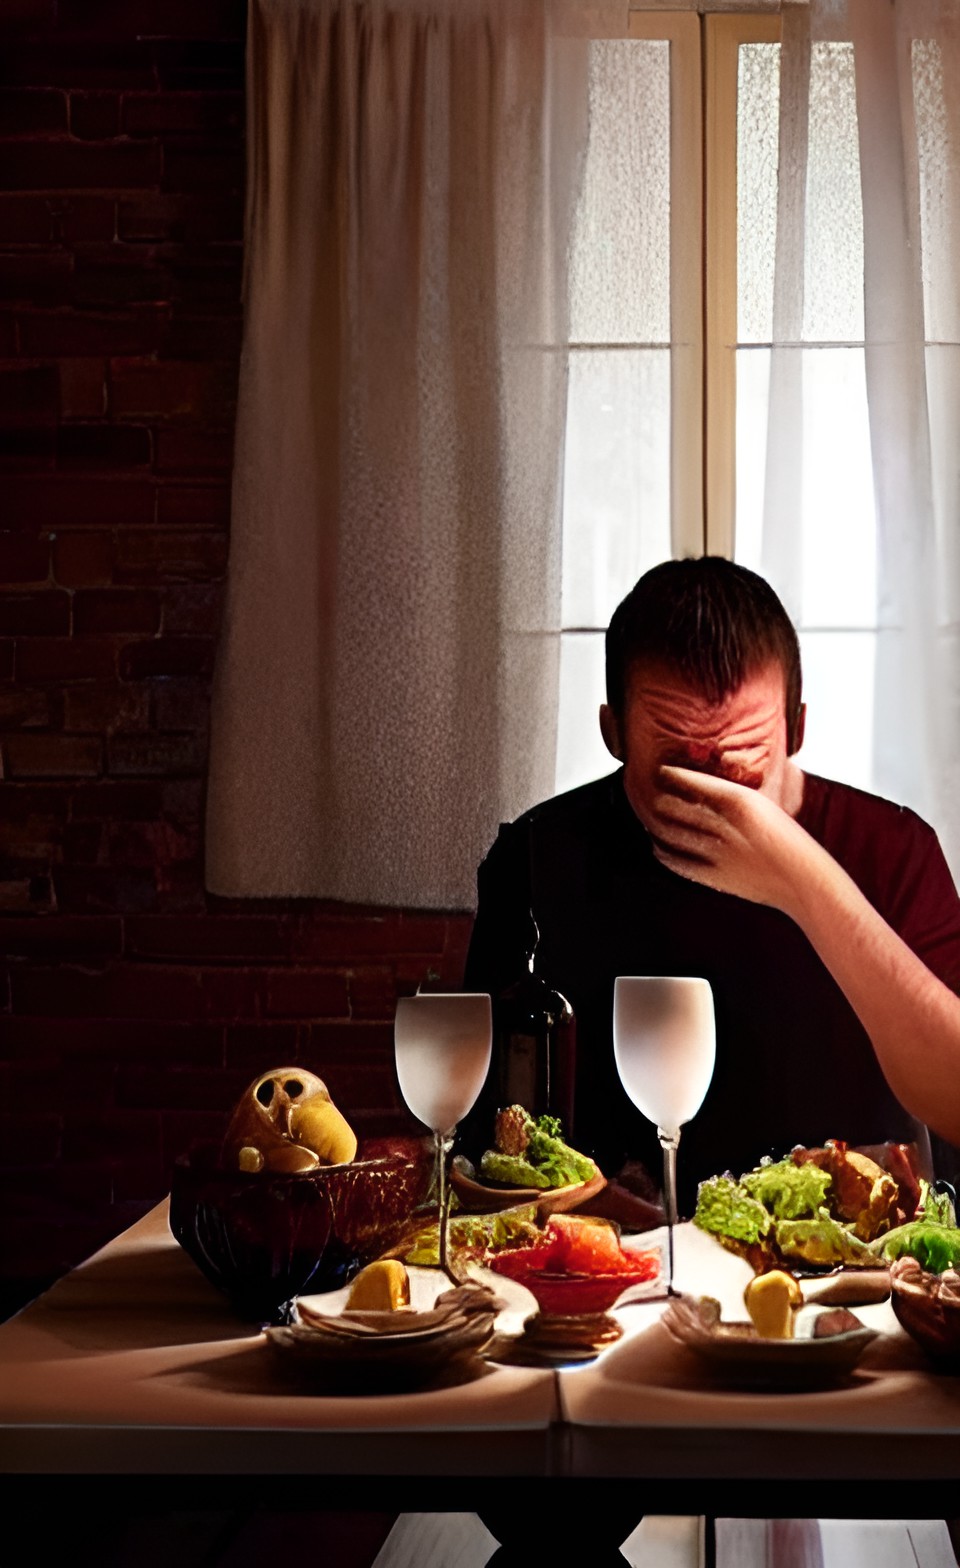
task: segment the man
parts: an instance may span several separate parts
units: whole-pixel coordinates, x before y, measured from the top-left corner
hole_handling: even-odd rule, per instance
[[[570,998],[577,1018],[576,1107],[571,1139],[614,1175],[628,1156],[659,1169],[656,1132],[625,1099],[612,1054],[612,991],[617,974],[686,974],[706,976],[714,990],[718,1044],[715,1077],[700,1113],[684,1131],[678,1162],[681,1212],[691,1213],[698,1181],[729,1168],[738,1174],[764,1155],[834,1137],[859,1145],[915,1139],[919,1122],[960,1143],[960,903],[934,832],[913,813],[850,787],[803,773],[796,762],[804,726],[798,639],[782,605],[763,579],[723,558],[709,558],[664,563],[643,576],[614,614],[607,636],[607,701],[600,713],[601,731],[620,771],[540,805],[503,829],[479,871],[479,906],[467,963],[466,986],[496,993],[520,974],[530,910],[540,929],[537,970]]]

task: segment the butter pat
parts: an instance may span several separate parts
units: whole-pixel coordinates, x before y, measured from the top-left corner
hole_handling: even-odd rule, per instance
[[[789,1339],[793,1337],[793,1319],[796,1308],[802,1305],[803,1297],[798,1283],[792,1275],[782,1270],[773,1270],[753,1277],[744,1293],[744,1300],[751,1319],[760,1338]]]
[[[369,1264],[354,1279],[344,1310],[385,1311],[396,1310],[410,1305],[410,1289],[407,1271],[403,1263],[395,1259],[382,1259]]]

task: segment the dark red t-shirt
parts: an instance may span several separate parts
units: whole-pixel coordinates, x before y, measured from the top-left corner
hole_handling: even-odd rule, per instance
[[[612,987],[617,974],[703,974],[713,987],[717,1021],[717,1067],[704,1106],[682,1135],[678,1165],[681,1211],[691,1213],[698,1181],[729,1168],[739,1175],[768,1153],[779,1156],[797,1143],[816,1144],[832,1136],[856,1145],[914,1138],[915,1123],[889,1090],[860,1021],[799,928],[783,913],[687,881],[662,867],[624,794],[621,771],[546,802],[501,830],[478,875],[478,910],[464,980],[468,988],[497,993],[521,975],[530,909],[540,927],[537,972],[569,998],[577,1018],[577,1082],[573,1142],[613,1174],[627,1158],[640,1158],[655,1172],[661,1163],[655,1130],[630,1104],[618,1079],[612,1049]],[[842,865],[886,920],[943,981],[960,991],[960,900],[933,830],[912,812],[845,785],[807,775],[799,821]]]

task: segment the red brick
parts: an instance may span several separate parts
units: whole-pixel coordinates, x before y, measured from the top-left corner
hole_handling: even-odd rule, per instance
[[[31,536],[25,533],[0,533],[0,582],[5,584],[45,582],[48,578],[50,562],[50,545],[44,536]]]
[[[64,1117],[62,1157],[65,1163],[95,1159],[106,1159],[117,1162],[132,1158],[140,1159],[151,1154],[160,1155],[161,1147],[159,1114],[155,1111],[105,1110],[99,1112],[89,1109],[77,1117],[66,1113]]]
[[[164,312],[147,308],[142,310],[109,315],[70,311],[48,312],[24,312],[19,319],[21,351],[25,356],[64,358],[95,358],[102,365],[104,358],[120,355],[146,355],[156,352],[160,346],[165,322]],[[0,225],[2,225],[3,205],[0,201]]]
[[[141,427],[98,424],[68,424],[60,426],[57,435],[57,460],[59,468],[119,468],[149,465],[151,460],[151,445],[150,430]]]
[[[55,636],[69,632],[70,623],[70,599],[67,593],[51,588],[37,593],[10,595],[0,601],[0,634],[18,636]]]
[[[64,913],[81,914],[112,913],[119,909],[125,912],[145,912],[158,907],[157,878],[151,869],[124,867],[78,867],[54,865],[51,872],[57,908]]]
[[[185,362],[160,362],[149,364],[116,359],[111,368],[111,409],[118,417],[147,416],[165,419],[211,419],[221,422],[235,395],[236,373],[235,368]]]
[[[206,758],[206,746],[197,737],[190,735],[114,735],[107,740],[107,770],[111,776],[161,776],[173,774],[197,774],[202,771]]]
[[[63,358],[59,364],[61,414],[66,418],[100,417],[105,413],[107,392],[106,381],[106,365],[104,360]]]
[[[121,1067],[117,1076],[116,1098],[118,1106],[125,1108],[171,1111],[212,1112],[224,1118],[224,1123],[233,1105],[247,1087],[248,1078],[242,1070],[181,1068],[167,1071],[163,1066],[144,1066],[131,1064]]]
[[[6,245],[32,245],[49,243],[54,236],[55,220],[49,199],[32,195],[18,196],[3,194],[0,198],[0,243]]]
[[[160,628],[160,601],[157,595],[141,589],[120,589],[79,590],[73,596],[74,629],[77,634],[154,633]]]
[[[179,863],[192,860],[198,849],[197,835],[185,834],[170,822],[161,821],[107,822],[107,845],[104,858],[109,865],[140,866],[155,868],[159,887],[161,878],[166,881],[165,871]]]
[[[208,585],[183,585],[174,593],[169,594],[164,603],[162,624],[164,635],[205,635],[216,636],[220,629],[223,594],[221,584]],[[175,728],[175,724],[168,724],[165,716],[161,726]],[[161,696],[165,710],[168,705],[165,696]]]
[[[252,968],[234,969],[225,967],[201,972],[201,983],[203,1017],[229,1022],[247,1020],[260,1014],[259,1004],[263,981],[261,974]]]
[[[244,181],[244,158],[241,144],[215,147],[203,144],[195,145],[189,142],[173,143],[167,140],[164,147],[163,172],[161,187],[164,191],[185,192],[213,190],[219,192],[241,192]],[[37,189],[37,182],[31,180],[29,185],[20,184],[18,188]],[[4,167],[0,159],[0,173]],[[142,184],[153,183],[143,179]]]
[[[9,730],[28,728],[48,728],[53,722],[53,697],[49,692],[16,685],[11,691],[0,691],[0,729]]]
[[[65,132],[67,128],[66,98],[63,92],[47,89],[8,89],[0,91],[0,136],[27,136],[32,134]]]
[[[33,965],[14,970],[13,977],[13,1013],[37,1016],[61,1016],[189,1021],[200,1018],[200,983],[198,974],[190,969],[116,962],[99,972],[62,965],[48,968]]]
[[[65,819],[68,812],[68,794],[61,785],[16,784],[9,782],[0,782],[0,819],[8,823],[14,821],[26,821],[38,818],[50,818]]]
[[[233,331],[225,334],[223,329],[206,334],[200,322],[186,322],[183,337],[188,341],[182,356],[187,359],[217,359],[235,356],[233,345],[239,341],[242,273],[242,247],[238,245],[220,245],[201,259],[185,261],[177,267],[175,302],[183,316],[229,315],[232,319]],[[179,355],[178,317],[174,315],[165,349],[173,359]]]
[[[112,734],[117,731],[145,730],[149,723],[149,693],[141,688],[125,683],[83,683],[66,689],[63,696],[64,706],[64,726],[68,731]]]
[[[230,486],[226,484],[190,487],[177,485],[163,486],[158,491],[158,526],[213,527],[227,527],[230,519]]]
[[[6,680],[12,678],[14,669],[15,643],[11,640],[0,640],[0,679]]]
[[[128,950],[131,954],[148,957],[196,957],[204,960],[238,958],[261,960],[286,956],[289,951],[289,921],[282,916],[253,917],[239,916],[221,917],[205,915],[196,917],[130,919],[126,927]]]
[[[157,187],[161,173],[161,155],[158,147],[147,143],[119,141],[95,146],[66,140],[19,140],[15,143],[0,144],[0,183],[6,190],[39,190],[96,189],[112,191],[127,188]]]
[[[159,429],[156,440],[156,467],[158,471],[176,474],[230,473],[233,456],[233,435],[230,431],[208,432],[173,427]]]
[[[101,771],[102,747],[99,739],[58,734],[14,734],[5,738],[2,746],[6,774],[13,778],[97,776]]]
[[[251,1077],[277,1066],[302,1065],[300,1055],[300,1028],[295,1024],[240,1023],[228,1025],[226,1029],[226,1062],[229,1068],[243,1069]]]
[[[0,428],[0,468],[6,470],[11,468],[19,472],[37,468],[48,468],[53,466],[56,450],[56,427],[52,422],[44,426],[38,425],[6,428]]]
[[[172,36],[154,44],[153,52],[161,87],[174,90],[215,90],[242,87],[244,76],[244,49],[242,37],[227,39],[209,30],[204,41],[194,41]]]
[[[59,1157],[63,1119],[59,1114],[34,1110],[29,1116],[0,1114],[0,1166],[19,1166],[29,1161],[36,1164],[51,1163]]]
[[[131,820],[152,820],[159,816],[163,798],[161,789],[154,783],[120,783],[105,781],[94,784],[78,786],[72,796],[73,817],[112,821]]]
[[[359,970],[348,975],[349,997],[349,1012],[352,1019],[372,1021],[393,1021],[396,1011],[398,991],[395,975],[390,969]]]
[[[287,1016],[313,1019],[324,1017],[346,1017],[348,1013],[348,991],[345,976],[327,971],[310,971],[292,968],[285,970],[271,970],[266,977],[265,1015],[276,1017]]]
[[[66,865],[80,865],[84,866],[97,865],[100,860],[103,829],[101,824],[90,822],[69,822],[63,831],[61,853],[62,862]]]
[[[404,954],[429,955],[442,952],[445,935],[445,921],[429,917],[405,919],[402,915],[392,911],[387,914],[338,919],[326,917],[306,918],[294,938],[294,955],[299,958],[333,962],[362,962],[365,958]]]
[[[23,873],[12,873],[0,880],[0,909],[25,915],[45,914],[52,906],[52,892],[49,878],[36,877]]]
[[[25,254],[12,253],[0,256],[0,299],[25,302],[33,306],[42,305],[54,306],[69,303],[73,286],[73,256],[65,253]]]
[[[85,309],[95,309],[165,304],[180,297],[181,290],[175,271],[169,263],[157,260],[151,252],[110,245],[97,248],[89,247],[77,252],[71,294],[72,302]]]
[[[205,736],[209,728],[210,708],[209,682],[165,680],[154,695],[152,719],[153,727],[160,732],[181,732],[186,731]]]
[[[154,512],[154,490],[146,480],[116,480],[30,474],[6,476],[3,482],[5,520],[10,527],[25,523],[32,527],[47,525],[73,527],[84,525],[130,527],[151,523]]]
[[[113,243],[116,235],[116,199],[112,194],[95,196],[71,193],[67,195],[58,195],[53,202],[56,215],[56,239],[66,247],[96,243]]]
[[[348,1063],[362,1054],[369,1061],[384,1060],[393,1061],[394,1039],[392,1022],[326,1021],[308,1024],[304,1053],[304,1061],[315,1060],[330,1067],[337,1062]]]
[[[112,36],[126,36],[172,38],[242,38],[245,8],[240,0],[150,0],[97,0],[93,30]],[[58,0],[58,25],[65,29],[75,29],[81,33],[90,33],[92,21],[89,0]]]
[[[231,136],[239,142],[243,130],[244,116],[244,98],[242,92],[168,93],[130,94],[124,96],[122,121],[124,133],[133,137],[160,135],[169,133]]]
[[[125,1061],[218,1066],[223,1062],[223,1026],[201,1023],[182,1024],[148,1018],[128,1019],[66,1016],[28,1017],[14,1015],[4,1022],[5,1055],[16,1060],[75,1060],[80,1063]],[[19,923],[41,924],[39,920]]]
[[[121,533],[117,535],[115,575],[117,582],[167,582],[220,579],[226,570],[227,540],[224,532],[202,534],[170,531],[145,531],[141,534]]]
[[[206,676],[212,673],[215,649],[212,638],[161,638],[129,644],[121,650],[119,664],[120,676],[125,679],[136,679],[166,676]]]
[[[11,367],[0,371],[0,421],[18,426],[55,422],[59,411],[59,386],[56,368],[52,366]]]
[[[32,920],[0,919],[0,949],[10,955],[53,958],[109,957],[120,953],[122,944],[122,924],[119,917],[111,918],[100,917],[84,918],[57,915]]]
[[[140,86],[148,89],[155,83],[151,47],[122,35],[118,38],[100,33],[89,37],[89,8],[87,27],[72,37],[63,31],[62,17],[58,17],[61,31],[57,37],[27,42],[0,58],[0,83],[33,85],[37,82],[67,88],[107,88],[115,86],[127,90]]]
[[[34,860],[41,867],[46,867],[61,857],[65,825],[55,819],[36,818],[24,822],[4,823],[3,840],[5,855],[8,861],[12,858],[15,862]],[[49,885],[36,896],[27,886],[27,908],[39,903],[44,911],[51,906],[51,889]],[[22,906],[21,895],[12,896],[9,886],[4,906],[8,911]],[[20,868],[19,873],[30,881],[29,875]]]
[[[72,92],[69,97],[69,123],[71,135],[81,139],[100,140],[115,137],[119,131],[120,99],[118,93],[100,92]]]
[[[228,1115],[232,1107],[225,1105],[223,1110],[217,1113],[213,1112],[173,1111],[162,1113],[162,1134],[164,1159],[170,1163],[187,1152],[195,1143],[212,1141],[218,1143],[222,1140]]]
[[[220,312],[219,319],[181,314],[178,306],[171,318],[163,350],[174,359],[228,362],[233,369],[235,380],[242,339],[242,323],[239,305],[239,293],[235,296],[212,287],[209,292],[213,297],[212,307]],[[216,423],[226,423],[225,418]]]
[[[16,657],[17,679],[22,680],[66,680],[110,677],[116,670],[116,652],[114,646],[101,638],[82,639],[76,638],[44,638],[26,640],[18,644]]]
[[[53,574],[56,581],[66,587],[100,586],[110,584],[113,578],[113,539],[109,533],[57,533],[53,538]]]
[[[0,312],[0,357],[7,358],[15,357],[19,351],[18,344],[18,323],[16,315],[11,311],[9,312]]]
[[[3,12],[3,22],[5,29],[39,32],[53,23],[55,16],[55,0],[5,0]]]
[[[220,198],[209,193],[200,195],[145,193],[120,199],[117,209],[117,238],[126,243],[174,243],[192,246],[228,242],[241,243],[243,236],[243,204],[239,193]]]

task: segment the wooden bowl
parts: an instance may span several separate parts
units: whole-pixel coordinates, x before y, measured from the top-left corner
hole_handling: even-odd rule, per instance
[[[467,1174],[456,1157],[451,1165],[450,1184],[464,1210],[489,1213],[527,1204],[537,1204],[539,1218],[543,1218],[553,1213],[566,1212],[599,1193],[606,1185],[606,1179],[598,1169],[595,1176],[586,1181],[555,1189],[494,1187],[480,1182]]]

